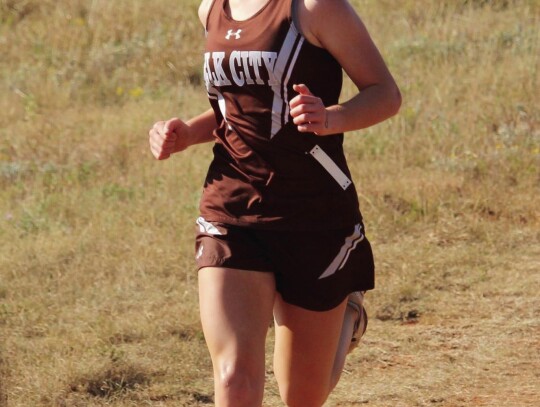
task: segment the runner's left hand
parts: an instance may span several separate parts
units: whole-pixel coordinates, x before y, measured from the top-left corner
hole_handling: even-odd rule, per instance
[[[299,94],[290,101],[290,113],[293,119],[294,124],[297,125],[298,131],[304,133],[311,132],[317,135],[325,135],[329,134],[328,112],[321,99],[317,96],[313,95],[307,86],[303,84],[293,85],[293,89]]]

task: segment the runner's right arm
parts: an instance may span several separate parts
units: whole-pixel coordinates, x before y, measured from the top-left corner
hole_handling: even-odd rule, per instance
[[[176,118],[165,121],[157,121],[149,132],[149,138],[150,148],[152,153],[156,159],[161,160],[169,158],[171,154],[180,152],[193,145],[209,142],[214,139],[213,132],[217,126],[214,111],[210,109],[186,122]]]

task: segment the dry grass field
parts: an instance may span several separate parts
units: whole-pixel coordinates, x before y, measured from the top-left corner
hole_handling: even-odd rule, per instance
[[[208,107],[201,81],[203,32],[196,18],[197,0],[0,0],[0,407],[164,406],[212,406],[211,366],[199,324],[193,246],[194,220],[204,175],[211,156],[209,145],[197,146],[165,162],[154,161],[147,146],[147,131],[154,121],[175,116],[187,118]],[[350,357],[342,380],[326,404],[330,407],[489,406],[538,406],[540,401],[540,80],[540,2],[533,0],[359,0],[353,1],[403,90],[404,102],[400,114],[383,124],[347,136],[346,149],[377,261],[377,289],[367,296],[370,325],[362,345]],[[268,345],[268,379],[264,406],[281,406],[272,372],[271,359],[273,333],[270,329]],[[354,91],[347,81],[344,99]]]

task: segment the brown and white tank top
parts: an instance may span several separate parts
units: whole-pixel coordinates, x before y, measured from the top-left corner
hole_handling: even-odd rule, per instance
[[[304,84],[328,106],[338,103],[342,85],[342,68],[330,53],[309,43],[293,23],[291,0],[270,0],[255,14],[247,20],[237,21],[227,14],[225,6],[227,0],[215,0],[209,11],[206,28],[206,48],[204,56],[204,77],[209,99],[219,124],[215,134],[214,158],[208,171],[200,206],[201,216],[206,220],[251,227],[296,230],[307,230],[350,227],[361,219],[357,196],[343,152],[343,134],[321,137],[308,133],[300,133],[291,120],[289,102],[296,94],[291,87],[295,84]]]

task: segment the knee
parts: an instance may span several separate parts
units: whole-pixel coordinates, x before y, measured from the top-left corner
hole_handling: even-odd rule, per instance
[[[325,403],[330,391],[327,386],[314,386],[310,383],[299,383],[293,384],[289,383],[288,385],[279,385],[280,395],[282,400],[285,405],[289,407],[321,407]]]
[[[219,366],[219,370],[216,375],[216,395],[222,402],[218,405],[233,406],[237,407],[261,405],[264,389],[264,371],[260,373],[251,369],[248,365],[237,362],[224,362]]]

